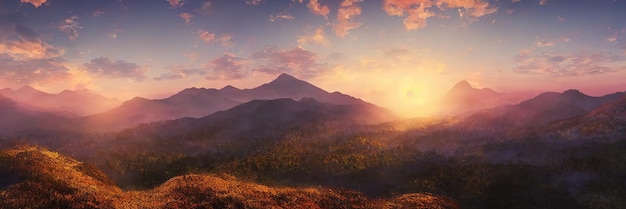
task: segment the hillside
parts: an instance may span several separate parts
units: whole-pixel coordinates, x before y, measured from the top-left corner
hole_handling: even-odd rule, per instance
[[[173,178],[155,189],[142,191],[123,191],[111,183],[105,175],[96,168],[51,151],[34,147],[23,147],[0,152],[0,186],[0,208],[273,208],[277,207],[282,208],[421,208],[448,209],[459,208],[455,202],[447,198],[424,194],[407,194],[390,199],[369,200],[358,192],[339,189],[311,188],[278,188],[243,182],[228,176],[207,175],[187,175]]]

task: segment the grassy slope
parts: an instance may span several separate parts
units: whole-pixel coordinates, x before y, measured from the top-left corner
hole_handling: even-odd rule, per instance
[[[45,149],[34,147],[22,147],[0,152],[0,208],[432,208],[436,209],[459,208],[455,202],[447,198],[424,194],[406,194],[396,198],[388,199],[368,200],[362,193],[346,190],[334,190],[322,188],[278,188],[240,181],[232,177],[207,174],[179,176],[171,179],[155,189],[142,191],[123,191],[115,185],[97,168]]]

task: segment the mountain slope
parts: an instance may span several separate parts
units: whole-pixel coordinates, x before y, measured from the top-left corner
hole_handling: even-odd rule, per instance
[[[79,116],[83,116],[98,113],[113,108],[121,103],[120,100],[107,98],[101,95],[97,94],[85,89],[73,91],[67,90],[57,94],[51,94],[40,91],[29,86],[25,86],[16,90],[6,89],[1,89],[0,94],[13,100],[36,107],[42,111],[50,112],[63,115],[72,115],[70,113]]]
[[[555,121],[574,117],[584,115],[606,103],[613,101],[626,94],[622,92],[607,95],[600,97],[592,97],[584,94],[577,90],[567,90],[562,93],[550,92],[543,93],[531,99],[515,105],[504,106],[482,111],[468,117],[461,124],[462,128],[468,130],[513,130],[517,128],[523,129],[543,126]]]
[[[497,92],[491,89],[487,88],[478,89],[473,87],[466,81],[461,81],[456,84],[439,100],[432,104],[439,108],[437,114],[445,116],[467,116],[479,110],[490,108],[505,104],[509,104],[520,100],[511,95]]]
[[[412,193],[391,199],[369,200],[361,193],[345,190],[335,190],[320,188],[279,188],[242,182],[228,176],[204,175],[186,175],[173,178],[153,190],[124,192],[116,186],[98,169],[57,153],[40,148],[30,147],[24,147],[16,149],[0,151],[0,208],[391,208],[418,208],[451,209],[460,207],[448,198],[425,194]]]
[[[164,138],[160,143],[169,140],[168,147],[173,148],[183,146],[182,152],[189,153],[191,149],[201,152],[211,148],[202,148],[201,144],[208,146],[216,141],[227,141],[231,142],[236,139],[245,140],[257,140],[266,138],[271,139],[278,139],[290,130],[319,125],[346,126],[361,124],[373,124],[391,120],[395,118],[388,110],[368,104],[354,105],[338,105],[319,102],[310,98],[305,98],[298,101],[291,99],[255,100],[239,105],[227,110],[217,112],[202,118],[186,118],[163,122],[152,123],[123,131],[121,135],[127,136],[126,141],[137,140],[141,141],[145,138]],[[185,140],[194,141],[195,145],[187,148]]]
[[[64,117],[59,116],[55,114],[34,110],[22,104],[0,95],[0,136],[10,136],[13,134],[28,130],[41,129],[49,130],[62,129],[69,126],[70,120]]]
[[[231,86],[227,86],[221,89],[189,88],[182,91],[168,98],[155,100],[151,100],[142,98],[135,98],[124,103],[120,106],[104,113],[86,117],[84,120],[86,124],[85,130],[118,130],[140,124],[158,121],[176,119],[186,117],[193,117],[197,118],[205,116],[221,110],[225,110],[246,102],[257,99],[269,99],[290,98],[295,100],[299,100],[303,98],[311,98],[324,103],[343,105],[348,105],[367,106],[371,109],[381,109],[374,105],[344,94],[338,92],[330,93],[311,84],[286,74],[282,74],[271,82],[252,89],[239,89]]]
[[[221,96],[214,92],[201,89],[192,88],[186,89],[168,98],[164,99],[153,100],[137,97],[125,102],[120,106],[100,114],[93,115],[80,119],[84,130],[106,131],[119,130],[143,123],[147,123],[157,121],[175,119],[185,117],[200,117],[225,109],[232,107],[240,103]]]
[[[298,79],[292,76],[283,73],[271,82],[252,89],[237,90],[230,88],[226,88],[224,92],[229,97],[242,102],[245,102],[256,99],[267,99],[290,98],[296,100],[298,100],[306,97],[314,99],[321,102],[335,104],[361,104],[366,103],[359,99],[337,92],[330,93],[307,82]]]
[[[626,94],[620,98],[614,101],[605,104],[584,115],[566,120],[560,121],[549,126],[545,131],[552,132],[557,132],[561,136],[571,139],[592,139],[614,140],[621,139],[626,136]]]

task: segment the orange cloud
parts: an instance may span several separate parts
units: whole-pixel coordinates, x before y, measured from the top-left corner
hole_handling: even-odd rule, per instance
[[[457,8],[459,12],[459,16],[462,18],[466,14],[473,18],[477,18],[497,12],[498,8],[489,6],[489,3],[481,0],[384,0],[383,9],[388,15],[395,16],[406,16],[403,22],[406,30],[413,30],[422,28],[426,26],[427,20],[429,18],[437,15],[429,9],[436,8],[441,10]]]
[[[317,45],[328,46],[330,43],[328,39],[326,38],[324,28],[323,26],[319,26],[312,34],[308,35],[300,36],[297,41],[300,47],[301,46],[302,47],[306,45],[313,44]]]
[[[24,61],[26,60],[41,59],[47,59],[61,56],[64,52],[64,50],[55,48],[46,43],[38,39],[33,41],[21,40],[7,41],[4,43],[0,43],[0,54],[6,54],[16,60],[20,60]]]
[[[36,7],[38,7],[42,5],[48,1],[46,0],[20,0],[20,2],[25,3],[29,3]]]
[[[307,6],[309,8],[309,12],[316,15],[327,17],[330,11],[327,5],[321,6],[318,0],[310,0]]]
[[[333,29],[334,29],[337,36],[341,38],[345,37],[348,33],[348,31],[357,28],[361,26],[361,23],[357,23],[350,20],[355,16],[361,15],[362,10],[360,6],[354,4],[363,0],[344,0],[341,4],[337,12],[337,24],[333,25]]]

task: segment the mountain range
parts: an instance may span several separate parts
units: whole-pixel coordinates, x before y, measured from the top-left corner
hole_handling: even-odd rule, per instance
[[[8,88],[0,89],[0,94],[15,101],[32,106],[35,109],[42,111],[49,112],[68,117],[76,117],[89,115],[99,113],[108,110],[121,104],[121,102],[117,99],[108,98],[85,89],[72,91],[70,90],[65,90],[57,94],[52,94],[40,91],[29,86],[24,86],[24,87],[14,90]]]
[[[461,81],[456,84],[441,98],[428,105],[437,107],[437,110],[434,114],[438,116],[458,116],[462,117],[470,115],[480,110],[486,109],[508,104],[513,104],[519,102],[523,99],[513,94],[501,93],[495,91],[489,88],[474,88],[468,81]]]
[[[345,105],[364,105],[373,108],[379,108],[374,105],[353,97],[337,92],[330,93],[307,82],[295,78],[286,74],[282,74],[274,80],[253,89],[239,89],[231,86],[227,86],[221,89],[189,88],[181,91],[167,98],[154,100],[137,97],[125,102],[120,106],[99,114],[92,115],[84,118],[84,122],[86,129],[92,129],[97,126],[96,130],[118,130],[140,124],[164,120],[169,120],[187,117],[193,117],[197,118],[206,116],[221,110],[225,110],[255,99],[270,99],[289,98],[295,100],[299,100],[303,98],[311,98],[317,101],[330,104]]]

